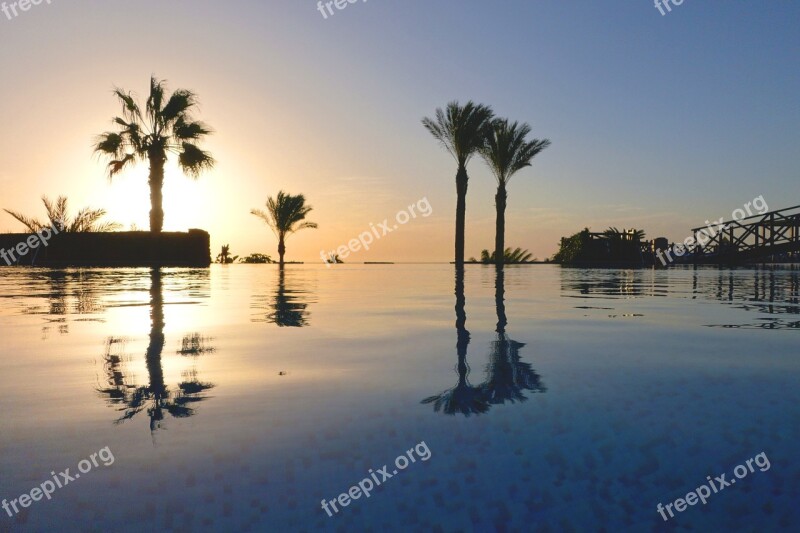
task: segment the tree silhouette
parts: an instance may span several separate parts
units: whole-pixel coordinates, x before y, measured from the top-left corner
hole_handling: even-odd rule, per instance
[[[279,265],[284,266],[285,241],[288,236],[302,229],[314,229],[318,227],[316,223],[304,221],[306,217],[313,208],[305,204],[306,200],[302,194],[294,195],[279,191],[275,198],[268,198],[266,204],[266,210],[251,209],[251,214],[261,218],[272,230],[278,238]]]
[[[495,260],[499,267],[504,266],[503,257],[505,249],[505,214],[507,202],[507,186],[512,176],[524,168],[531,166],[532,159],[550,145],[550,141],[535,139],[529,141],[525,140],[531,129],[528,124],[515,122],[511,123],[505,119],[495,119],[492,123],[490,131],[486,137],[485,143],[479,151],[497,180],[497,192],[495,197],[496,207],[496,225]]]
[[[156,233],[162,232],[164,215],[162,194],[165,165],[170,154],[177,155],[179,165],[185,174],[194,178],[214,166],[215,162],[212,156],[197,145],[213,131],[204,123],[194,120],[193,115],[198,103],[196,95],[190,91],[179,88],[167,98],[165,81],[151,77],[149,95],[143,112],[131,93],[117,88],[113,91],[122,106],[122,115],[112,119],[118,131],[102,133],[98,138],[93,152],[109,159],[108,174],[111,179],[129,166],[144,161],[149,161],[149,182],[151,200],[150,231]]]
[[[456,179],[457,198],[455,240],[455,266],[464,266],[466,199],[468,184],[467,164],[484,144],[490,128],[493,112],[490,107],[469,101],[462,106],[456,100],[447,104],[446,109],[437,108],[435,118],[424,118],[421,123],[431,134],[453,157],[458,165]]]
[[[121,224],[114,222],[100,222],[100,219],[106,215],[106,211],[102,209],[92,209],[88,207],[84,207],[73,217],[69,215],[68,200],[66,196],[59,196],[54,203],[45,195],[41,198],[47,212],[48,222],[44,223],[35,218],[26,216],[16,211],[5,209],[3,210],[21,223],[32,233],[38,232],[48,227],[55,227],[61,232],[79,233],[90,232],[110,232],[121,228]]]

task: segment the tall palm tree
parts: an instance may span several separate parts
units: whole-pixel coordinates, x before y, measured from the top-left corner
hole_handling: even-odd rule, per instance
[[[455,265],[460,266],[464,265],[466,197],[468,186],[467,164],[472,157],[483,145],[494,115],[490,107],[468,101],[463,107],[456,101],[448,103],[445,110],[438,108],[434,119],[425,117],[422,121],[423,125],[455,159],[458,165],[456,177],[457,198],[455,248]]]
[[[495,198],[497,215],[496,224],[495,261],[498,266],[503,266],[505,244],[504,238],[505,226],[505,212],[507,201],[507,185],[513,175],[524,168],[531,166],[531,160],[539,153],[550,145],[550,141],[535,139],[529,141],[525,140],[531,129],[528,124],[515,122],[511,123],[506,119],[497,119],[492,122],[491,131],[480,150],[482,156],[490,168],[498,183],[497,193]]]
[[[106,211],[102,209],[92,209],[86,206],[78,212],[74,218],[69,216],[68,207],[68,199],[64,196],[59,196],[54,203],[46,195],[41,198],[47,212],[49,223],[43,223],[37,219],[26,216],[18,212],[7,209],[3,210],[28,228],[30,232],[35,233],[47,227],[57,226],[60,232],[103,232],[114,231],[121,228],[121,224],[114,222],[100,222],[100,219],[106,215]]]
[[[252,209],[251,214],[261,218],[272,230],[278,238],[279,265],[283,268],[285,251],[285,241],[286,237],[302,229],[314,229],[318,227],[316,223],[304,221],[309,212],[314,208],[307,206],[305,198],[302,194],[294,195],[279,191],[275,198],[269,197],[266,203],[266,210]]]
[[[197,178],[202,171],[212,168],[215,162],[210,154],[199,147],[198,143],[213,131],[206,125],[194,119],[192,115],[198,103],[196,95],[191,91],[179,89],[167,97],[165,81],[151,77],[150,92],[143,112],[131,93],[117,88],[113,91],[122,105],[122,115],[112,119],[118,130],[99,135],[94,149],[95,153],[109,158],[108,173],[110,179],[131,165],[147,160],[150,166],[149,179],[151,201],[150,222],[150,232],[157,233],[162,231],[164,217],[162,191],[165,165],[170,154],[177,154],[180,168],[190,177]]]

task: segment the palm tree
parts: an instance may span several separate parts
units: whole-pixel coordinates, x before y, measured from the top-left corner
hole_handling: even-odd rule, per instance
[[[529,141],[525,140],[531,129],[528,124],[515,122],[511,123],[506,119],[497,119],[492,122],[491,132],[486,138],[485,144],[481,147],[480,152],[497,180],[498,187],[495,199],[497,212],[496,227],[495,260],[498,266],[503,266],[505,221],[505,212],[507,200],[507,185],[513,175],[524,168],[531,165],[531,160],[539,153],[550,145],[550,141],[535,139]]]
[[[234,263],[239,257],[238,255],[232,256],[230,252],[230,245],[224,245],[221,247],[221,251],[218,255],[216,259],[217,263],[226,265]]]
[[[488,133],[493,113],[490,107],[469,101],[462,107],[456,100],[448,104],[445,110],[437,108],[435,119],[425,117],[422,121],[423,125],[442,145],[454,158],[458,165],[456,180],[457,195],[455,249],[455,266],[462,266],[464,262],[465,234],[466,199],[468,184],[467,164],[472,157],[485,143],[485,138]]]
[[[131,165],[147,160],[150,166],[149,179],[151,201],[150,222],[150,232],[161,233],[163,226],[162,191],[165,165],[170,154],[176,154],[181,168],[189,177],[197,178],[202,171],[212,168],[215,162],[211,155],[198,146],[198,142],[213,131],[207,125],[193,119],[192,113],[197,106],[197,96],[191,91],[178,89],[167,98],[165,81],[151,77],[149,96],[143,113],[132,94],[117,88],[113,91],[122,105],[122,115],[112,119],[118,131],[106,132],[98,136],[94,152],[109,159],[108,174],[110,179]]]
[[[70,217],[68,211],[68,199],[64,196],[59,196],[54,204],[47,196],[43,196],[42,201],[45,206],[49,223],[45,224],[34,218],[28,217],[18,212],[7,209],[3,210],[28,228],[30,232],[35,233],[40,231],[46,227],[56,227],[63,232],[103,232],[114,231],[122,227],[117,222],[100,222],[99,220],[106,215],[106,211],[102,209],[92,209],[86,206],[78,212],[74,218]]]
[[[301,194],[293,196],[280,190],[275,198],[268,198],[266,204],[266,211],[255,209],[250,210],[252,214],[262,219],[272,230],[277,236],[279,241],[278,248],[280,268],[284,266],[285,244],[286,237],[302,229],[314,229],[318,227],[316,223],[303,221],[313,208],[305,204],[305,197]]]

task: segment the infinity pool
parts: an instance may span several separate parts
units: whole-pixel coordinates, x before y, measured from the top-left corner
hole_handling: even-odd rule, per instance
[[[461,277],[449,265],[288,265],[283,272],[273,265],[234,265],[208,269],[0,270],[0,498],[16,504],[0,512],[0,531],[673,531],[797,531],[800,526],[800,468],[796,454],[800,436],[799,271],[790,267],[770,269],[579,270],[546,265],[511,267],[499,276],[492,267],[468,266]],[[656,506],[671,504],[721,474],[737,482],[664,519]],[[735,478],[734,468],[761,453],[771,464]],[[362,482],[359,498],[337,499]],[[416,449],[415,461],[395,462]],[[365,497],[366,478],[375,486]]]

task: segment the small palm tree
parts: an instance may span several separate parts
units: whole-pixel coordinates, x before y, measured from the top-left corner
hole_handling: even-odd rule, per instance
[[[220,255],[219,253],[217,257],[217,263],[228,265],[234,263],[240,256],[231,256],[230,249],[230,245],[222,245]]]
[[[149,96],[143,113],[132,94],[117,88],[114,93],[122,105],[122,115],[112,119],[118,131],[104,133],[99,136],[94,149],[95,153],[108,158],[109,180],[129,166],[147,160],[150,166],[149,179],[151,201],[150,222],[150,231],[156,233],[162,232],[164,218],[162,191],[165,165],[169,154],[177,154],[180,167],[190,177],[197,178],[202,171],[212,168],[215,162],[211,155],[198,147],[198,142],[213,131],[203,123],[194,120],[192,114],[197,106],[197,96],[191,91],[178,89],[167,98],[165,83],[151,76]]]
[[[513,175],[524,168],[531,166],[531,160],[538,154],[550,145],[550,141],[535,139],[527,142],[526,138],[531,130],[529,124],[515,122],[511,123],[505,119],[497,119],[492,122],[492,129],[480,151],[482,156],[490,168],[496,179],[498,186],[495,199],[497,212],[496,225],[495,259],[498,266],[503,266],[505,220],[505,213],[507,202],[507,185]]]
[[[423,125],[456,160],[458,167],[456,178],[457,195],[455,249],[455,266],[464,266],[466,199],[468,185],[467,163],[483,145],[494,113],[490,107],[468,101],[463,107],[456,100],[448,104],[445,110],[438,108],[434,119],[425,117],[422,121]]]
[[[283,268],[285,251],[285,241],[286,237],[302,229],[314,229],[318,227],[316,223],[303,221],[313,208],[306,205],[305,197],[301,194],[297,195],[291,195],[280,190],[275,198],[268,198],[266,204],[266,211],[255,209],[250,210],[252,214],[262,219],[272,230],[278,238],[279,265]]]
[[[102,209],[92,209],[84,206],[73,218],[69,216],[68,207],[68,199],[64,196],[59,196],[54,203],[47,196],[43,196],[42,201],[46,208],[49,224],[42,223],[37,219],[26,216],[18,212],[7,209],[3,210],[28,228],[30,232],[35,233],[40,231],[46,227],[58,227],[59,231],[80,233],[91,232],[105,232],[114,231],[121,228],[121,225],[115,222],[100,222],[100,219],[106,215],[106,211]]]
[[[504,250],[503,259],[503,264],[521,264],[531,262],[533,254],[527,250],[524,250],[519,247],[513,250],[509,247]],[[481,253],[481,263],[486,264],[497,264],[496,251],[490,254],[488,250],[483,250]]]

